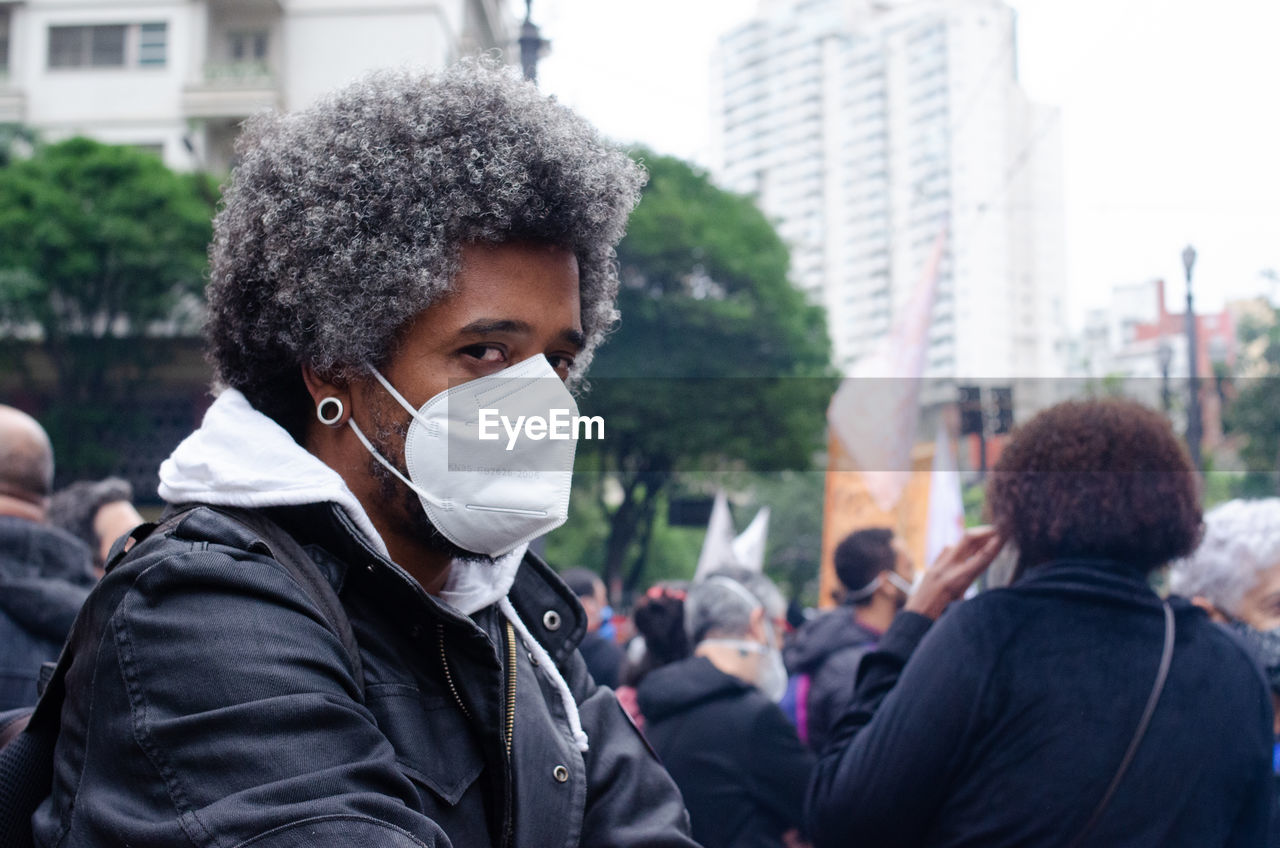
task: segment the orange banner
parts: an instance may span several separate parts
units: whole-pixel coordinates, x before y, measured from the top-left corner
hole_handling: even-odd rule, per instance
[[[868,487],[866,478],[833,434],[828,441],[828,468],[826,473],[821,567],[819,589],[819,608],[833,607],[840,585],[834,570],[833,556],[836,546],[853,531],[870,527],[890,527],[903,540],[918,569],[922,567],[928,526],[929,489],[932,476],[933,444],[916,445],[911,451],[910,472],[880,472],[899,474],[903,477],[901,494],[892,510],[883,510]]]

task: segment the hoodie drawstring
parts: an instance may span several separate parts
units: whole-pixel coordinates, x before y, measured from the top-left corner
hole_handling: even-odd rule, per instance
[[[576,702],[568,685],[544,647],[534,638],[516,612],[508,597],[504,596],[498,602],[499,608],[515,628],[525,646],[534,657],[539,665],[546,670],[559,694],[567,716],[570,731],[579,751],[586,753],[589,749],[589,739],[582,727],[580,716]]]

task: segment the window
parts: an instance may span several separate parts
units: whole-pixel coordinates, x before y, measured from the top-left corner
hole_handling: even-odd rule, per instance
[[[85,67],[122,67],[124,63],[124,39],[126,26],[56,26],[49,29],[49,68]]]
[[[264,62],[267,56],[269,39],[269,33],[265,30],[255,30],[251,31],[232,31],[227,34],[230,59],[234,62]]]
[[[10,13],[8,7],[0,7],[0,74],[6,73],[9,65],[9,41]]]
[[[144,23],[139,26],[139,42],[138,65],[148,67],[162,67],[166,64],[167,42],[167,23]]]
[[[128,66],[149,67],[164,67],[167,60],[167,24],[162,22],[131,25],[52,26],[49,30],[48,63],[49,68],[123,68]]]

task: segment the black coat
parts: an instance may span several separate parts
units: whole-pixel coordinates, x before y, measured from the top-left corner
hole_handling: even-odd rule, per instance
[[[797,704],[797,725],[801,739],[816,752],[823,749],[837,720],[842,716],[852,702],[855,676],[862,657],[875,647],[879,634],[857,623],[852,607],[841,606],[805,623],[791,638],[783,653],[789,675],[807,677],[807,698],[803,704]]]
[[[819,762],[809,793],[806,816],[816,846],[1056,846],[1069,844],[1092,814],[1130,743],[1156,677],[1165,627],[1159,601],[1140,573],[1113,562],[1053,562],[1032,570],[1012,587],[988,592],[949,610],[935,625],[915,614],[901,613],[878,646],[861,664],[853,709],[838,723],[835,738]],[[1265,845],[1270,811],[1271,705],[1264,680],[1240,645],[1185,600],[1173,598],[1177,638],[1167,683],[1135,759],[1086,845],[1162,848]]]
[[[96,579],[92,570],[92,554],[82,541],[57,528],[10,516],[0,516],[0,710],[33,705],[37,699],[37,682],[42,663],[55,660],[78,612]]]
[[[718,670],[708,659],[696,656],[653,670],[639,685],[637,697],[646,722],[645,733],[680,788],[689,811],[694,838],[706,848],[744,848],[782,845],[781,834],[800,825],[805,788],[813,765],[813,757],[798,740],[795,730],[780,709],[750,684]]]
[[[73,635],[52,796],[33,818],[38,845],[93,846],[376,846],[382,848],[513,846],[568,848],[577,845],[694,848],[679,793],[608,690],[595,687],[575,646],[585,630],[585,616],[576,598],[543,562],[526,557],[508,597],[569,684],[591,746],[585,754],[575,747],[557,691],[521,645],[514,645],[516,683],[512,756],[506,756],[507,648],[504,621],[492,606],[466,617],[427,594],[407,573],[371,549],[338,508],[323,504],[274,512],[335,587],[359,645],[363,686],[337,632],[309,594],[245,527],[216,512],[197,508],[165,536],[153,536],[103,579],[88,601]]]
[[[578,648],[592,677],[598,685],[617,689],[619,682],[619,673],[623,658],[623,652],[616,644],[600,635],[599,632],[589,632],[584,637]]]

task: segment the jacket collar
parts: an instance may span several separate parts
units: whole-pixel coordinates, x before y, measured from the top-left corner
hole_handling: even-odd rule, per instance
[[[420,622],[423,606],[436,619],[461,624],[470,622],[459,609],[425,592],[410,575],[370,545],[346,512],[335,504],[314,504],[269,510],[270,517],[294,535],[305,546],[314,544],[332,555],[319,560],[338,592],[349,579],[371,580],[384,585],[378,594],[401,613],[407,621]],[[523,621],[556,662],[561,662],[572,653],[585,635],[587,624],[586,614],[576,596],[545,561],[529,551],[515,565],[513,578],[507,595]],[[353,570],[360,573],[357,578],[350,575]]]
[[[515,609],[534,635],[557,663],[562,663],[578,646],[586,634],[587,624],[586,614],[578,598],[548,564],[530,551],[525,554],[509,595]]]
[[[1121,561],[1098,558],[1065,558],[1050,561],[1031,567],[1008,588],[1015,591],[1064,593],[1145,606],[1159,606],[1161,600],[1148,581],[1147,575],[1142,569]]]
[[[182,442],[161,466],[159,494],[171,504],[204,504],[256,509],[331,504],[344,513],[342,523],[370,555],[389,563],[386,547],[361,504],[338,473],[297,443],[290,434],[271,419],[254,408],[239,390],[226,389],[215,399],[199,428]],[[466,616],[505,598],[521,565],[524,549],[520,548],[489,563],[455,560],[441,599]]]

